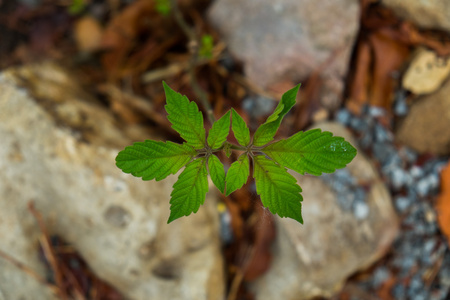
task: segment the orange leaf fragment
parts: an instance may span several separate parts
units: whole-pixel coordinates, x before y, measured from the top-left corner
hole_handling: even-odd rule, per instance
[[[450,163],[441,171],[441,192],[437,200],[436,208],[438,215],[438,222],[442,232],[445,234],[450,245]]]

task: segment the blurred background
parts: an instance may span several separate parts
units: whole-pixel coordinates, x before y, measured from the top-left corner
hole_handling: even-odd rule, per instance
[[[374,299],[450,299],[450,165],[450,2],[443,0],[245,0],[0,0],[0,300],[81,299],[225,299],[229,300]],[[163,81],[197,103],[204,114],[206,128],[211,126],[206,113],[211,108],[216,119],[233,107],[246,119],[252,132],[270,114],[284,92],[302,82],[296,105],[284,120],[276,137],[283,138],[315,126],[344,137],[359,149],[356,159],[344,169],[317,177],[295,175],[302,189],[304,225],[272,215],[261,203],[252,180],[227,198],[211,186],[205,203],[196,214],[168,224],[170,194],[176,175],[159,182],[142,180],[123,173],[115,166],[115,156],[123,147],[145,139],[181,141],[165,117]],[[235,157],[220,157],[227,167]]]

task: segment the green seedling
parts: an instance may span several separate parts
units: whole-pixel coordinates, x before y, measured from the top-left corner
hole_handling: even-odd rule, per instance
[[[250,174],[250,166],[253,166],[252,175],[255,180],[257,193],[261,198],[262,204],[275,214],[294,219],[303,224],[301,211],[303,198],[301,194],[302,190],[295,179],[287,169],[303,174],[319,175],[333,172],[337,169],[345,167],[355,156],[357,152],[355,148],[341,137],[332,136],[332,133],[315,129],[299,132],[286,139],[274,141],[274,137],[284,117],[294,105],[300,84],[286,92],[272,114],[267,118],[266,122],[259,127],[251,138],[248,126],[239,114],[233,108],[212,124],[207,136],[204,125],[203,116],[195,102],[189,101],[187,97],[176,92],[163,82],[167,103],[165,107],[173,129],[186,141],[181,144],[149,140],[137,142],[121,151],[116,158],[116,165],[124,172],[146,180],[161,180],[185,167],[173,187],[171,195],[169,223],[181,217],[196,213],[205,200],[208,189],[208,173],[217,188],[228,196],[246,183]],[[223,150],[228,157],[233,149],[242,153],[226,172],[223,164],[215,154]],[[238,144],[233,144],[227,141],[230,125]]]
[[[155,7],[156,11],[162,15],[164,16],[168,16],[171,12],[171,7],[170,0],[156,0]]]

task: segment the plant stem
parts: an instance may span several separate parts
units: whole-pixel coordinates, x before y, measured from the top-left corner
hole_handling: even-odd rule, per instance
[[[188,45],[189,51],[191,55],[188,70],[190,81],[191,87],[206,111],[207,116],[211,124],[215,123],[215,118],[213,112],[213,110],[208,100],[208,96],[198,83],[195,73],[195,69],[199,57],[200,39],[196,32],[192,27],[188,25],[179,9],[178,5],[177,0],[170,0],[171,5],[173,13],[175,20],[183,31],[189,40]]]

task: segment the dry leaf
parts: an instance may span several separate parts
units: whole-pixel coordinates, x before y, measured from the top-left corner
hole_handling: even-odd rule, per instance
[[[450,162],[443,170],[441,173],[441,193],[438,198],[436,205],[436,209],[438,213],[438,222],[441,230],[446,236],[450,245]]]

